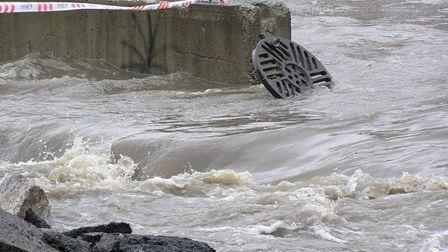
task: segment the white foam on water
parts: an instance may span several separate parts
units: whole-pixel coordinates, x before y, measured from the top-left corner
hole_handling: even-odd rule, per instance
[[[347,243],[347,241],[342,239],[339,239],[334,236],[330,234],[330,229],[326,226],[322,224],[316,224],[318,225],[314,225],[310,228],[314,231],[314,233],[323,239],[330,241],[332,241],[338,243]]]
[[[442,240],[443,242],[444,240],[445,246],[448,246],[448,229],[444,231],[438,232],[429,236],[428,238],[423,241],[421,249],[418,251],[423,252],[439,252],[444,251],[444,252],[448,251],[448,247],[443,248],[442,244]]]
[[[46,72],[48,72],[47,68],[53,68],[53,70],[70,71],[76,70],[61,60],[55,58],[42,56],[37,54],[31,54],[26,56],[21,59],[8,63],[0,65],[0,79],[11,79],[30,80],[38,78],[41,75]]]
[[[444,177],[426,177],[405,173],[399,178],[377,179],[359,169],[350,176],[336,173],[329,176],[313,178],[306,182],[293,182],[283,181],[274,185],[257,183],[250,172],[238,172],[231,170],[212,170],[205,172],[194,172],[181,174],[168,178],[153,177],[142,181],[136,181],[131,178],[137,167],[128,157],[122,157],[117,163],[112,163],[109,154],[97,153],[90,148],[88,143],[76,137],[73,146],[60,157],[50,161],[17,163],[0,163],[0,177],[15,173],[20,173],[34,180],[48,192],[51,202],[65,201],[73,197],[77,198],[102,197],[114,199],[114,193],[126,193],[126,198],[119,201],[127,201],[134,206],[133,199],[149,200],[154,196],[165,198],[167,204],[173,204],[170,200],[184,204],[211,204],[203,206],[212,213],[217,210],[223,217],[216,217],[216,222],[235,220],[231,228],[242,234],[249,235],[279,237],[297,236],[301,232],[311,232],[314,236],[327,241],[342,244],[351,244],[350,235],[343,235],[345,231],[336,232],[334,226],[343,231],[348,221],[347,217],[338,210],[338,206],[342,199],[347,198],[360,202],[391,197],[388,195],[433,192],[446,192],[448,188],[448,179]],[[422,244],[422,251],[438,251],[433,249],[443,248],[444,234],[429,236]],[[210,225],[201,229],[220,228],[221,224],[217,226]],[[140,223],[136,226],[145,227],[145,222]],[[110,203],[110,207],[117,207],[116,203]],[[94,219],[87,213],[86,219]],[[134,196],[128,192],[139,192]],[[350,230],[354,235],[357,230]]]
[[[140,186],[155,186],[169,193],[180,195],[202,195],[211,191],[211,187],[215,186],[238,187],[244,186],[253,183],[250,173],[244,172],[239,173],[229,170],[212,170],[206,173],[194,172],[191,174],[186,173],[177,175],[167,179],[165,178],[156,177],[145,180],[140,183]]]
[[[11,163],[5,162],[0,165],[0,175],[5,176],[9,174],[19,173],[35,180],[35,182],[43,187],[51,196],[69,194],[73,194],[80,191],[86,191],[102,189],[111,190],[118,188],[123,188],[130,180],[137,166],[127,157],[122,158],[116,163],[111,163],[110,154],[93,153],[88,150],[88,143],[83,142],[81,138],[75,138],[73,146],[69,149],[61,156],[49,161],[36,162],[32,161],[16,163]]]
[[[292,230],[296,229],[296,226],[294,225],[290,226],[281,221],[277,221],[269,225],[257,225],[253,227],[261,234],[272,234],[280,230]]]
[[[437,4],[441,4],[446,3],[446,0],[407,0],[408,3],[415,3],[428,4],[432,4],[436,5]]]

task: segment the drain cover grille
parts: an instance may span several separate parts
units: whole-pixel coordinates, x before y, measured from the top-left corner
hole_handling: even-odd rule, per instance
[[[287,98],[306,91],[312,88],[316,85],[322,85],[331,88],[332,84],[332,78],[326,69],[316,57],[303,47],[287,39],[276,37],[270,37],[262,39],[252,53],[252,63],[263,84],[275,98]]]

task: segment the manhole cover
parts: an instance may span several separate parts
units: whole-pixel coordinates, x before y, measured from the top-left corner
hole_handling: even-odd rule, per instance
[[[252,53],[252,63],[260,78],[263,84],[275,98],[287,98],[303,92],[312,88],[316,85],[323,85],[329,88],[332,86],[332,78],[326,69],[316,57],[303,47],[287,39],[276,37],[269,37],[262,39]]]

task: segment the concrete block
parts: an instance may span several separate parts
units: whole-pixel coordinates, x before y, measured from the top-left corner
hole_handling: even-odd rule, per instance
[[[157,74],[164,74],[181,71],[213,81],[237,84],[250,84],[251,53],[258,41],[260,32],[291,38],[290,12],[284,5],[260,3],[255,5],[233,6],[225,6],[205,4],[196,4],[184,9],[174,9],[150,12],[110,11],[81,11],[52,13],[0,14],[0,62],[16,60],[30,53],[48,54],[66,60],[85,58],[92,59],[101,59],[119,67],[133,71]]]

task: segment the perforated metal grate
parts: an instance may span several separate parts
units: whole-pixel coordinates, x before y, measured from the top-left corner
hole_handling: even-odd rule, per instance
[[[287,39],[276,37],[268,37],[261,40],[253,51],[252,56],[252,63],[261,80],[264,85],[275,98],[287,98],[303,92],[312,88],[316,85],[323,85],[329,88],[333,85],[332,78],[326,69],[316,57],[303,47]]]

